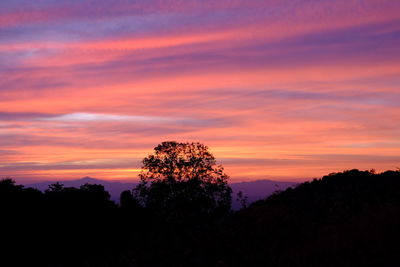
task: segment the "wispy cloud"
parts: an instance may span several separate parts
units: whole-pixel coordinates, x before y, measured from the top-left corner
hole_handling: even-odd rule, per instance
[[[5,0],[0,2],[0,89],[0,160],[8,165],[0,170],[0,175],[24,177],[48,177],[53,173],[63,178],[95,174],[99,177],[130,177],[137,174],[131,171],[128,165],[136,166],[162,140],[197,141],[206,143],[226,166],[229,174],[237,179],[276,177],[311,177],[346,168],[391,168],[399,155],[400,117],[400,33],[400,2],[388,0],[351,1],[339,0],[326,1],[278,0],[165,1],[161,0],[131,1],[52,1]]]
[[[120,121],[137,122],[141,122],[160,123],[181,121],[185,119],[179,118],[156,117],[154,116],[142,116],[124,115],[102,114],[91,113],[87,113],[81,112],[83,113],[75,113],[65,114],[48,118],[44,118],[43,120],[52,121],[78,122],[84,122],[107,121]]]

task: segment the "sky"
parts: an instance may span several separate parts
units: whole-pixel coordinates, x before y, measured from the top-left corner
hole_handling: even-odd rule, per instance
[[[233,181],[264,179],[287,180],[305,180],[348,169],[373,169],[380,171],[400,167],[400,1],[386,0],[195,0],[98,0],[94,1],[72,0],[1,0],[0,5],[0,177],[10,177],[20,182],[73,179],[89,176],[102,179],[124,181],[137,179],[142,160],[162,141],[199,142],[206,144]]]

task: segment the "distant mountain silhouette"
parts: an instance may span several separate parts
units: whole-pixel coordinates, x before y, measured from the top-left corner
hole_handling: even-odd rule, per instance
[[[261,199],[265,198],[278,190],[284,190],[296,184],[295,182],[285,182],[270,180],[258,180],[246,182],[230,183],[233,192],[232,196],[233,196],[232,208],[236,210],[241,207],[236,198],[238,192],[242,191],[243,195],[248,197],[248,204]],[[133,189],[138,183],[129,183],[110,181],[92,178],[90,177],[85,177],[75,180],[71,180],[59,181],[61,183],[66,187],[80,187],[81,185],[86,183],[91,184],[100,184],[104,186],[105,190],[109,192],[111,196],[111,200],[118,202],[120,194],[123,191]],[[56,183],[57,181],[46,181],[38,183],[25,184],[26,187],[30,187],[38,189],[42,191],[46,190],[50,184]]]

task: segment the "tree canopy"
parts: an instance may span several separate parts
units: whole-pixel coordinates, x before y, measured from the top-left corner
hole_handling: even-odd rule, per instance
[[[153,209],[171,213],[172,211],[177,212],[186,216],[195,212],[203,213],[225,212],[230,210],[231,200],[231,189],[227,183],[229,177],[224,171],[223,165],[218,165],[214,157],[207,147],[200,143],[181,143],[173,141],[163,142],[154,148],[154,153],[144,158],[143,163],[142,170],[139,176],[141,180],[140,184],[135,189],[136,195],[143,205]]]
[[[57,266],[61,267],[108,266],[124,267],[129,266],[271,266],[282,267],[311,266],[395,266],[398,261],[400,233],[400,171],[389,171],[383,172],[350,170],[302,183],[292,188],[277,192],[265,199],[253,203],[239,211],[233,212],[224,217],[211,217],[206,213],[196,213],[197,203],[204,211],[204,200],[194,202],[187,197],[197,199],[205,192],[189,183],[198,179],[183,181],[169,180],[154,181],[149,197],[156,198],[155,190],[160,190],[163,194],[160,199],[170,198],[163,214],[152,206],[141,207],[131,191],[123,191],[120,206],[113,203],[102,185],[84,184],[78,188],[65,186],[59,183],[52,184],[45,192],[19,185],[10,179],[0,180],[0,213],[4,219],[1,223],[3,247],[1,251],[2,259],[9,266]],[[170,197],[170,192],[177,192],[175,198]],[[176,198],[180,196],[184,200],[180,203]]]

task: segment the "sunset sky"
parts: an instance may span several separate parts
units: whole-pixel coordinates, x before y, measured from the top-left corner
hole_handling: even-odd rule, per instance
[[[0,177],[10,177],[20,182],[88,177],[112,180],[136,180],[142,159],[161,141],[197,141],[206,144],[234,181],[262,179],[303,180],[346,169],[375,169],[379,171],[400,167],[400,1],[394,0],[186,0],[117,0],[112,1],[0,0]]]

